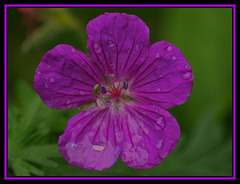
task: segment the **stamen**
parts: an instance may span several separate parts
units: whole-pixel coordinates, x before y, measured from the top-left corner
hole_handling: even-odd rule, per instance
[[[96,84],[93,89],[94,96],[97,97],[98,96],[99,84]]]
[[[111,104],[111,101],[110,100],[106,100],[103,102],[107,105]]]
[[[106,94],[107,91],[105,87],[101,86],[100,89],[100,90],[102,94]]]
[[[127,90],[128,86],[128,82],[126,81],[124,81],[124,85],[123,85],[125,90]]]

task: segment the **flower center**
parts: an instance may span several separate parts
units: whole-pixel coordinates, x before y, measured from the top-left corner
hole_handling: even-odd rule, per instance
[[[112,91],[112,95],[115,97],[117,97],[119,95],[119,91],[115,89],[115,90]]]
[[[126,99],[127,99],[126,91],[128,88],[128,82],[126,81],[122,82],[122,81],[117,82],[111,81],[107,81],[107,84],[109,85],[103,86],[98,85],[100,84],[96,84],[93,89],[94,94],[97,98],[96,102],[99,107],[103,109],[105,106],[113,103],[117,105],[118,104]]]

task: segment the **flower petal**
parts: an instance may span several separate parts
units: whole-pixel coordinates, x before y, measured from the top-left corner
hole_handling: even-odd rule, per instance
[[[120,156],[124,163],[125,163],[130,167],[136,169],[147,169],[157,165],[161,162],[164,157],[171,153],[177,144],[180,136],[180,129],[178,124],[173,116],[172,116],[166,111],[156,106],[151,105],[147,105],[132,101],[130,105],[125,105],[123,116],[123,122],[122,127],[125,140],[124,141],[124,147],[122,152]]]
[[[69,121],[65,130],[64,134],[60,136],[58,144],[60,152],[61,152],[66,160],[71,164],[87,170],[103,170],[108,168],[112,166],[116,161],[122,148],[123,142],[123,138],[119,123],[120,123],[117,117],[118,115],[109,108],[105,108],[104,110],[100,110],[96,105],[78,114],[71,119]]]
[[[93,88],[96,84],[105,81],[94,65],[91,65],[91,60],[83,53],[68,45],[61,44],[49,51],[42,57],[41,61],[36,70],[36,74],[34,78],[34,88],[38,93],[44,103],[50,107],[59,109],[63,109],[77,107],[83,104],[91,102],[95,100],[95,97],[93,93]]]
[[[180,49],[170,43],[166,41],[161,41],[152,45],[150,48],[148,57],[142,66],[138,70],[129,89],[132,93],[132,97],[140,101],[156,105],[161,107],[165,109],[173,107],[181,104],[186,102],[190,95],[192,89],[193,81],[193,77],[192,70],[188,62],[183,55]]]
[[[87,26],[86,30],[88,37],[88,50],[93,60],[97,65],[103,72],[106,77],[114,76],[118,81],[122,76],[126,77],[134,71],[140,66],[147,56],[148,52],[149,42],[149,30],[145,23],[135,15],[130,15],[123,13],[106,13],[89,22]]]

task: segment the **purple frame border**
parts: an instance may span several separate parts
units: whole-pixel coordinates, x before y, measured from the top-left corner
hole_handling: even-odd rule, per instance
[[[165,180],[236,180],[236,4],[186,4],[188,5],[182,4],[4,4],[4,179],[7,180],[91,180],[113,180],[111,179],[120,180]],[[18,7],[66,7],[70,8],[73,7],[92,8],[96,7],[101,8],[113,7],[117,8],[124,7],[130,7],[135,8],[140,7],[144,8],[153,7],[157,8],[158,7],[183,7],[188,8],[192,7],[205,8],[233,8],[233,15],[232,13],[233,20],[233,169],[233,177],[160,177],[162,176],[156,177],[96,177],[11,177],[7,176],[7,7],[11,8]]]

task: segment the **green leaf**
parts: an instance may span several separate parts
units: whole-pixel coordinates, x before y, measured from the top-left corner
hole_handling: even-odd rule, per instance
[[[13,106],[9,107],[8,114],[9,125],[8,128],[8,154],[9,168],[11,168],[13,172],[16,176],[44,175],[42,169],[45,167],[49,167],[53,168],[58,166],[57,162],[54,160],[52,160],[63,156],[59,152],[57,142],[54,144],[50,144],[43,141],[45,140],[50,131],[50,129],[44,121],[51,113],[48,108],[42,108],[46,106],[41,102],[39,97],[35,93],[34,95],[33,89],[29,87],[27,83],[20,81],[16,87],[17,90],[20,104],[17,106]],[[60,117],[56,115],[53,122],[57,121],[56,119]],[[24,95],[29,95],[29,101]]]
[[[32,87],[30,87],[28,83],[26,81],[19,79],[18,79],[16,83],[16,93],[17,97],[21,104],[22,105],[28,104],[28,103],[34,99],[35,95],[35,93],[33,91]]]
[[[13,161],[11,166],[15,175],[18,176],[30,176],[30,172],[29,171],[26,167],[24,161],[23,161],[19,158],[17,159],[16,159]]]

